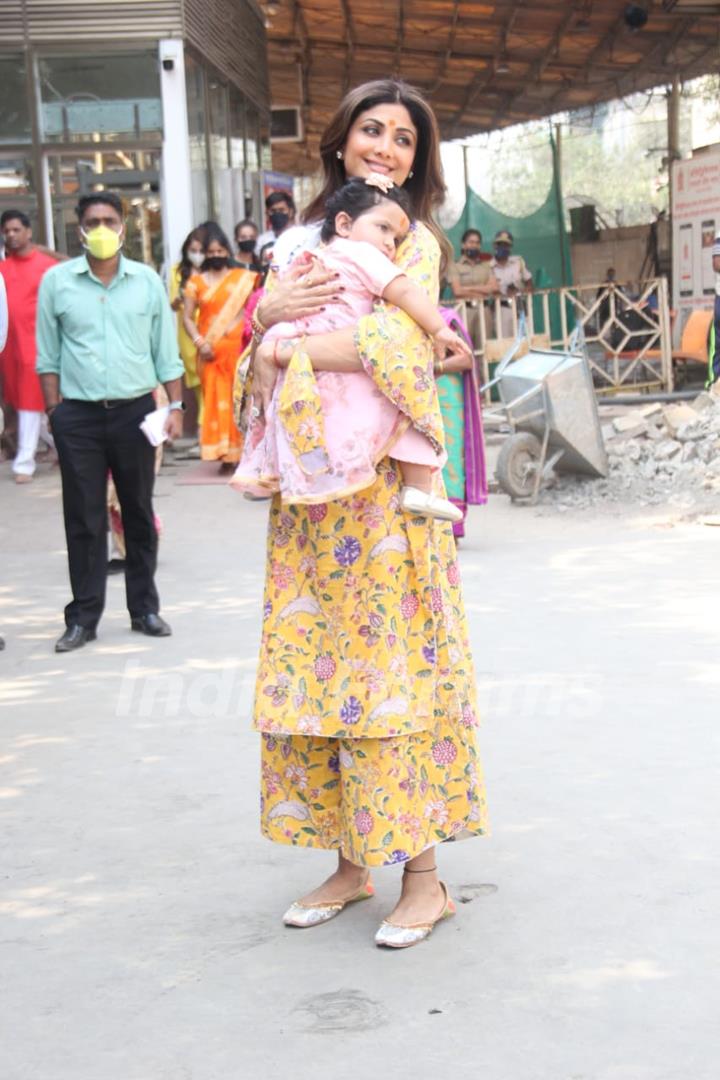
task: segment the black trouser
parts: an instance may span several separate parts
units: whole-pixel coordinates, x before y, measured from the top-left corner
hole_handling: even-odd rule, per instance
[[[152,505],[155,451],[138,427],[144,416],[155,408],[153,397],[149,394],[128,403],[107,408],[101,403],[65,400],[52,412],[52,428],[61,467],[64,517],[73,600],[65,609],[65,623],[95,629],[104,608],[107,566],[107,493],[108,471],[112,474],[121,508],[126,548],[126,598],[131,618],[159,611],[159,599],[154,582],[157,557],[157,538]]]
[[[716,295],[714,303],[714,353],[711,366],[712,372],[712,381],[716,382],[720,380],[720,295]]]

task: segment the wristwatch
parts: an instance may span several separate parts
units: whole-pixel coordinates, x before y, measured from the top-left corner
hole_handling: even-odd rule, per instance
[[[185,412],[187,407],[184,401],[174,401],[169,404],[169,411],[178,411]]]

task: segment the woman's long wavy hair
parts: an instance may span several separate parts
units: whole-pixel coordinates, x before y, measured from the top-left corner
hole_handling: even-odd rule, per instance
[[[188,252],[190,245],[193,241],[198,240],[205,246],[205,231],[201,226],[192,230],[186,238],[182,246],[179,265],[180,275],[180,289],[182,290],[192,274],[196,272],[196,267],[189,261]]]
[[[434,219],[433,213],[442,202],[446,191],[440,157],[440,138],[436,119],[430,106],[419,90],[401,81],[389,79],[366,82],[348,92],[324,132],[319,146],[325,179],[322,189],[302,214],[304,222],[316,222],[325,219],[325,208],[328,198],[347,181],[343,161],[337,157],[337,150],[343,150],[351,127],[360,114],[380,104],[401,104],[406,108],[417,130],[417,146],[412,168],[413,175],[407,178],[403,186],[410,198],[414,217],[428,226],[439,242],[443,256],[447,258],[449,247],[447,240]]]

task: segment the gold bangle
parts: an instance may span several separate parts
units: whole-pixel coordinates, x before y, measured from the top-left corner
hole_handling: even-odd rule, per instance
[[[253,340],[258,344],[260,344],[267,330],[267,329],[256,316],[255,312],[253,312],[250,318],[250,322]]]
[[[438,374],[443,374],[445,365],[444,360],[443,361],[442,359],[438,361],[438,365],[437,370],[438,370]]]

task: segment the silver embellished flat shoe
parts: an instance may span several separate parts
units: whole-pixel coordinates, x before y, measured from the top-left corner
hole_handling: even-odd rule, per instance
[[[404,486],[401,492],[400,505],[403,510],[416,515],[438,518],[456,523],[462,520],[463,516],[462,511],[448,500],[434,493],[425,492],[412,486]]]
[[[322,924],[336,917],[348,904],[371,898],[375,892],[373,885],[368,876],[365,882],[358,891],[346,899],[326,904],[305,905],[297,901],[290,906],[283,916],[284,925],[302,928],[307,928]]]
[[[456,912],[455,904],[450,897],[445,883],[439,882],[444,894],[444,906],[438,917],[431,922],[408,925],[395,924],[386,920],[382,922],[375,936],[375,945],[393,948],[405,948],[417,945],[428,938],[436,924],[453,916]]]

